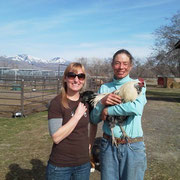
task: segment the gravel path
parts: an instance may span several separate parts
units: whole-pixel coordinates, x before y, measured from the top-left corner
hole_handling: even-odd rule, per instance
[[[148,168],[145,176],[145,180],[179,180],[180,178],[180,132],[180,103],[172,101],[163,99],[164,100],[158,99],[154,100],[152,99],[148,99],[148,102],[145,107],[142,122],[144,133],[145,142],[148,161]],[[100,174],[97,170],[93,173],[91,173],[90,180],[100,180]],[[102,122],[98,127],[98,131],[97,136],[102,136]]]

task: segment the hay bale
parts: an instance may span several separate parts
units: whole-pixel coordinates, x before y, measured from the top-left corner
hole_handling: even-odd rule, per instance
[[[172,78],[167,78],[167,86],[165,87],[169,88],[173,88],[174,79]]]
[[[174,80],[173,84],[173,88],[176,89],[180,89],[180,82],[175,82]]]

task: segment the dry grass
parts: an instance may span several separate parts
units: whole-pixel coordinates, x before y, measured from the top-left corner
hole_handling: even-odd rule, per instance
[[[170,92],[169,90],[164,89],[149,89],[148,98],[149,99],[144,111],[143,120],[143,125],[146,148],[147,148],[148,168],[146,172],[145,180],[180,180],[180,143],[179,139],[180,137],[179,133],[180,123],[180,102],[178,98],[180,95],[175,91]],[[18,118],[14,119],[8,118],[0,118],[0,180],[31,180],[35,179],[40,180],[45,180],[45,168],[51,148],[52,142],[49,136],[47,126],[47,112],[42,112],[33,114],[25,118]],[[91,173],[91,180],[100,180],[100,173],[96,170],[95,173]],[[101,126],[99,126],[98,132],[98,136],[102,135]],[[155,92],[153,94],[149,92]]]

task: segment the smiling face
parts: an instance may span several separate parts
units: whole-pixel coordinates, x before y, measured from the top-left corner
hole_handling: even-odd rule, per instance
[[[70,108],[68,103],[68,99],[73,100],[77,100],[78,97],[79,99],[80,94],[80,90],[85,86],[86,82],[85,69],[83,65],[77,62],[71,62],[66,68],[64,72],[64,74],[62,80],[61,94],[62,104],[65,108]]]
[[[85,79],[80,78],[82,74],[84,74],[83,70],[80,68],[78,68],[75,72],[71,70],[68,72],[71,72],[71,76],[72,74],[76,76],[75,77],[69,76],[68,78],[68,74],[65,78],[65,80],[67,87],[67,91],[68,95],[70,92],[70,94],[78,92],[82,89],[85,83]],[[79,77],[77,76],[80,75]]]
[[[129,57],[124,53],[119,53],[121,54],[117,54],[114,59],[112,63],[112,67],[114,71],[114,75],[116,79],[121,79],[127,76],[130,72],[132,68],[132,64]]]

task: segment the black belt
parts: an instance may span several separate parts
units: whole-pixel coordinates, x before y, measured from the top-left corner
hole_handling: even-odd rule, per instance
[[[131,137],[125,138],[127,139],[123,138],[116,138],[115,136],[115,139],[118,145],[119,144],[123,144],[132,143],[139,142],[144,140],[143,137],[129,138]],[[108,135],[104,133],[103,134],[103,138],[107,139],[108,140],[112,140],[112,136]]]

